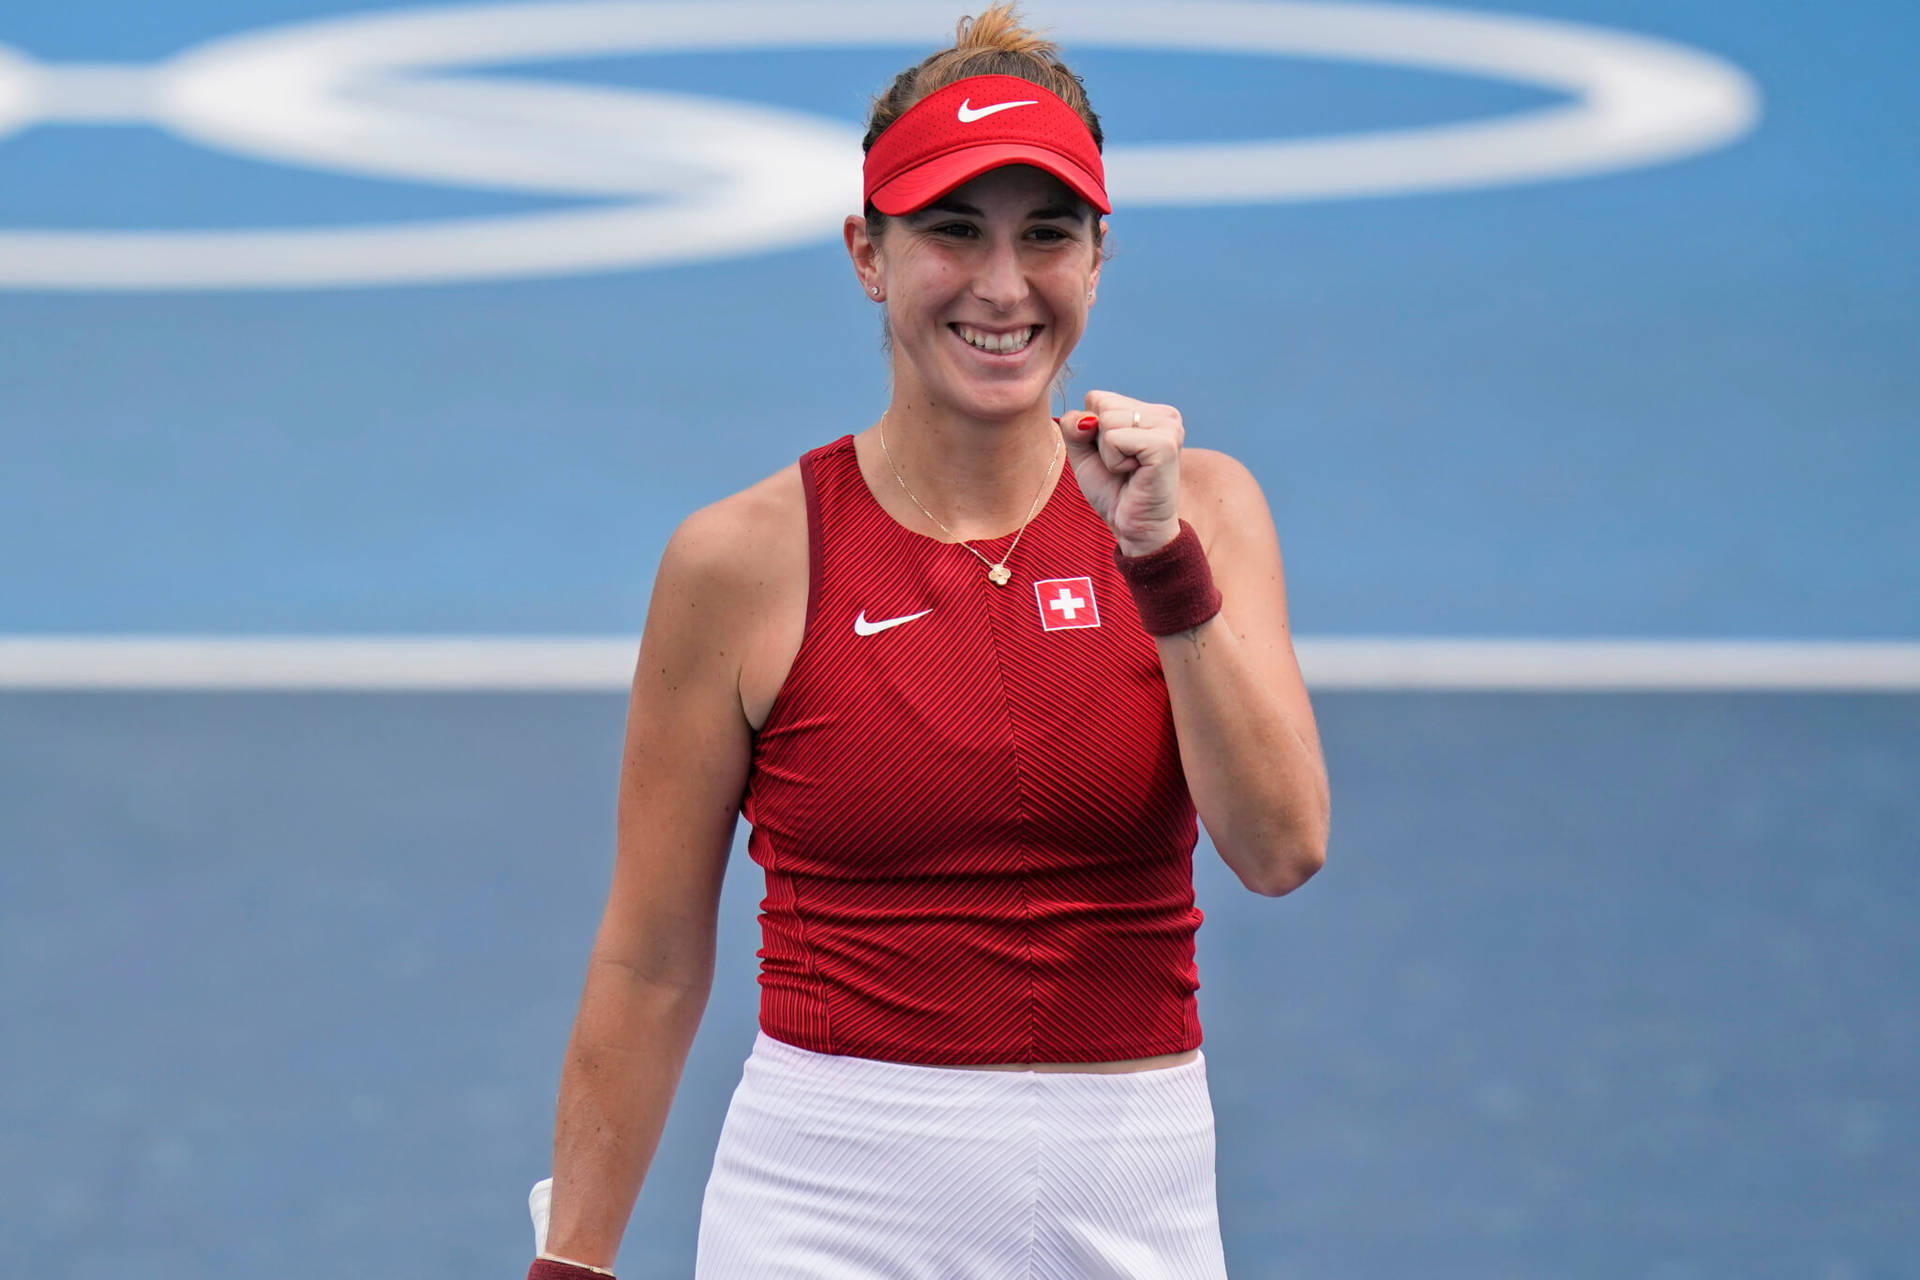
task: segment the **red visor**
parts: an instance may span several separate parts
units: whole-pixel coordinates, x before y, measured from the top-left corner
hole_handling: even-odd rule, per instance
[[[865,199],[882,213],[895,217],[923,207],[941,195],[991,169],[1010,164],[1028,164],[1054,175],[1101,213],[1110,213],[1101,156],[1083,119],[1061,99],[1035,83],[1015,77],[990,75],[966,78],[933,93],[910,108],[875,140],[864,161]]]

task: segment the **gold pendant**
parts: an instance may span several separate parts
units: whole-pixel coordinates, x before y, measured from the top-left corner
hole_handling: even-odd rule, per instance
[[[991,567],[988,572],[987,577],[995,586],[1003,586],[1011,579],[1011,571],[1003,564],[998,564]]]

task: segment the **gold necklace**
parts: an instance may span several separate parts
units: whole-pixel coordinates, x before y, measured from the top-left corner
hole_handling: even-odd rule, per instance
[[[1003,586],[1011,579],[1011,572],[1006,566],[1039,505],[1041,496],[1045,491],[1047,481],[1063,447],[1063,440],[1056,435],[1054,450],[1026,517],[1000,562],[995,564],[965,541],[956,538],[952,531],[917,498],[905,481],[887,446],[884,429],[887,415],[884,411],[879,423],[879,433],[883,451],[897,480],[910,499],[946,534],[968,550],[988,566],[987,579],[996,586]]]

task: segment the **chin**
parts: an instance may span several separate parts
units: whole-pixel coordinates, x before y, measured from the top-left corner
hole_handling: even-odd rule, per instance
[[[1030,374],[1018,379],[998,380],[964,376],[951,378],[946,384],[945,401],[956,410],[977,418],[1010,418],[1029,413],[1036,404],[1050,407],[1051,390],[1058,371],[1054,369],[1046,378],[1035,378]]]
[[[1047,404],[1048,388],[1044,386],[1029,392],[1024,390],[1018,394],[995,393],[957,394],[948,401],[954,409],[970,417],[981,419],[1009,419],[1019,417],[1031,411],[1036,404]]]

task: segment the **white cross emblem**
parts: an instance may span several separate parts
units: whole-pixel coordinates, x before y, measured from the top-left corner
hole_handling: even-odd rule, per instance
[[[1093,627],[1101,625],[1091,577],[1083,577],[1043,580],[1035,582],[1036,598],[1039,606],[1043,628],[1047,631]]]

